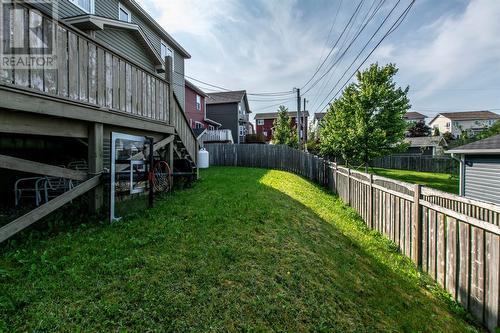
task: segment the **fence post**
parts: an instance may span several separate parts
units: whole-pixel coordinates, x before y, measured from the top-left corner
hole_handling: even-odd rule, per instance
[[[412,233],[412,259],[417,266],[421,269],[422,249],[422,206],[420,205],[421,191],[421,185],[416,184],[414,188],[414,202],[412,216],[413,214]]]
[[[338,173],[337,164],[336,162],[333,166],[334,180],[334,185],[333,187],[334,193],[338,195]]]
[[[371,229],[372,228],[373,230],[373,175],[371,174],[369,174],[369,189],[368,208],[368,220],[367,222]]]
[[[347,186],[347,203],[350,207],[351,203],[351,170],[352,169],[348,168]]]

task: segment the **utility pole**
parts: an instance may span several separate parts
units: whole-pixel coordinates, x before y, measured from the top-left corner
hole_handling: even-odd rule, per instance
[[[297,114],[296,123],[297,135],[298,139],[299,151],[301,148],[301,135],[300,131],[301,123],[300,119],[301,119],[300,115],[301,111],[301,102],[300,89],[298,88],[296,89],[297,95]]]
[[[303,133],[302,137],[303,137],[304,146],[306,149],[305,145],[307,142],[307,133],[306,110],[306,103],[308,102],[305,97],[303,100],[303,110],[302,129]]]

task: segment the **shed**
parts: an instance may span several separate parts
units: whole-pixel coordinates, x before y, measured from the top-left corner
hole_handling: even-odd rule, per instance
[[[452,154],[452,156],[460,160],[460,195],[470,198],[500,204],[500,134],[489,138],[478,141],[452,149],[446,152]]]
[[[406,138],[406,141],[409,145],[407,152],[407,154],[416,155],[427,155],[431,156],[442,155],[444,151],[448,144],[443,136],[434,136],[430,137],[412,137]]]

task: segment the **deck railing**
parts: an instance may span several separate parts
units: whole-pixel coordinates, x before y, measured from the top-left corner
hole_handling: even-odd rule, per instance
[[[183,143],[188,153],[191,157],[194,162],[197,162],[198,143],[195,135],[189,124],[189,122],[185,114],[180,107],[178,103],[174,101],[173,111],[171,115],[170,122],[176,130],[177,134]]]
[[[220,130],[207,130],[202,136],[201,141],[205,143],[206,142],[217,142],[234,143],[233,137],[232,135],[232,131],[228,129],[224,129]]]
[[[42,67],[12,68],[0,67],[0,84],[17,88],[30,90],[67,100],[84,103],[107,110],[114,111],[155,121],[167,122],[169,118],[169,86],[168,82],[151,71],[147,70],[76,30],[34,9],[16,4],[16,9],[24,12],[24,26],[35,27],[26,30],[24,36],[16,37],[25,39],[32,45],[39,40],[47,41],[54,40],[53,50],[56,55],[56,67]],[[14,46],[17,42],[14,34],[10,43]],[[56,38],[51,38],[54,32]]]

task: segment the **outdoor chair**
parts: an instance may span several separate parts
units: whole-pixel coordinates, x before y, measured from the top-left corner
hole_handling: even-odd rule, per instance
[[[39,206],[42,201],[42,195],[44,190],[44,186],[43,182],[45,181],[45,177],[30,177],[28,178],[24,178],[18,179],[15,183],[14,187],[15,197],[15,206],[18,206],[22,198],[33,198],[36,206]]]
[[[74,186],[71,180],[66,179],[58,177],[44,177],[43,186],[44,201],[47,202],[51,199],[56,197],[64,193],[69,190],[71,190]]]

